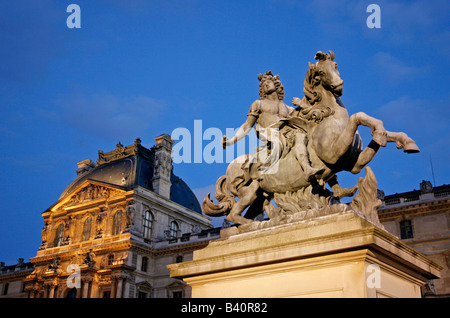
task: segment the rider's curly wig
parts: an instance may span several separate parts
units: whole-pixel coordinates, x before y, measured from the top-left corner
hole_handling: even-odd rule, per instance
[[[283,100],[285,94],[283,85],[282,85],[278,75],[274,76],[272,72],[271,71],[267,71],[264,75],[259,73],[258,78],[260,80],[259,91],[260,99],[262,100],[266,98],[267,97],[266,93],[263,88],[263,83],[268,80],[271,80],[274,84],[276,89],[277,95],[279,100]]]

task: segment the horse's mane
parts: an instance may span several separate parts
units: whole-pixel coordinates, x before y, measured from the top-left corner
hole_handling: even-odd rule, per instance
[[[320,81],[316,79],[316,73],[315,66],[310,65],[306,74],[304,82],[304,87],[303,91],[305,95],[301,108],[300,113],[300,117],[317,122],[317,123],[321,121],[325,118],[329,116],[334,114],[334,110],[330,107],[321,103],[322,99],[321,93],[316,89],[320,85]]]

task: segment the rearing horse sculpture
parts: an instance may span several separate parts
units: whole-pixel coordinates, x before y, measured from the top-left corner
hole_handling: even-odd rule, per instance
[[[270,201],[274,198],[278,206],[277,197],[281,202],[284,195],[312,187],[316,184],[329,183],[337,197],[350,196],[356,193],[356,187],[349,189],[343,189],[337,184],[336,173],[345,170],[357,174],[371,161],[380,147],[385,147],[387,142],[396,142],[396,146],[408,153],[420,152],[416,143],[403,132],[392,132],[386,131],[381,121],[362,112],[349,116],[347,110],[341,100],[343,81],[340,77],[334,53],[327,54],[319,51],[315,54],[316,64],[310,64],[304,82],[304,99],[294,98],[292,102],[298,107],[291,117],[284,119],[280,126],[285,124],[303,130],[307,135],[307,149],[312,167],[319,171],[312,179],[305,176],[298,162],[290,152],[277,159],[277,168],[273,173],[251,172],[252,163],[257,161],[256,154],[243,155],[230,163],[225,176],[220,177],[216,184],[216,197],[219,201],[217,205],[211,201],[208,193],[203,202],[203,210],[207,215],[214,216],[227,215],[227,219],[237,224],[252,223],[252,218],[269,208]],[[366,148],[362,149],[362,141],[356,128],[361,125],[369,127],[373,138]],[[240,215],[249,207],[246,217]],[[240,198],[237,202],[234,197]]]

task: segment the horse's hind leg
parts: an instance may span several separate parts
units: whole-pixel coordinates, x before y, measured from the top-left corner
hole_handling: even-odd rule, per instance
[[[327,181],[328,185],[330,185],[333,191],[334,198],[341,199],[345,197],[353,196],[356,192],[358,188],[357,184],[354,187],[350,188],[342,188],[339,184],[337,179],[337,175],[334,175],[331,179]]]
[[[244,217],[247,219],[253,220],[259,215],[264,212],[264,205],[267,198],[266,197],[263,192],[261,188],[259,188],[256,194],[257,197],[249,207],[246,212]]]
[[[238,192],[239,201],[234,204],[230,212],[227,217],[228,220],[236,224],[244,224],[252,222],[252,220],[241,216],[244,210],[249,206],[256,200],[257,196],[257,192],[260,187],[258,181],[252,181],[250,185],[246,187],[241,188]]]
[[[405,151],[403,152],[411,153],[415,153],[420,152],[420,150],[413,139],[412,139],[406,134],[402,132],[389,132],[388,130],[387,135],[387,141],[390,142],[396,142],[396,145],[398,149],[402,149]]]

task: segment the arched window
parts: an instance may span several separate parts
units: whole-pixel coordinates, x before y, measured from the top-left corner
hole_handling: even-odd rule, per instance
[[[141,267],[141,271],[146,272],[147,272],[148,264],[148,257],[144,256],[145,257],[142,257]]]
[[[84,221],[83,226],[82,237],[82,241],[86,241],[90,239],[91,229],[92,219],[93,218],[89,217]]]
[[[61,224],[59,224],[56,230],[55,235],[54,243],[54,247],[58,247],[62,245],[63,241],[64,233],[64,226],[61,222]]]
[[[151,239],[152,229],[153,216],[150,211],[146,210],[144,214],[143,227],[143,233],[144,239],[150,240]]]
[[[121,233],[122,227],[122,211],[118,210],[114,215],[113,220],[113,224],[112,235],[117,235]]]
[[[178,233],[179,227],[177,223],[178,222],[172,221],[170,224],[170,236],[174,238],[178,236]]]

